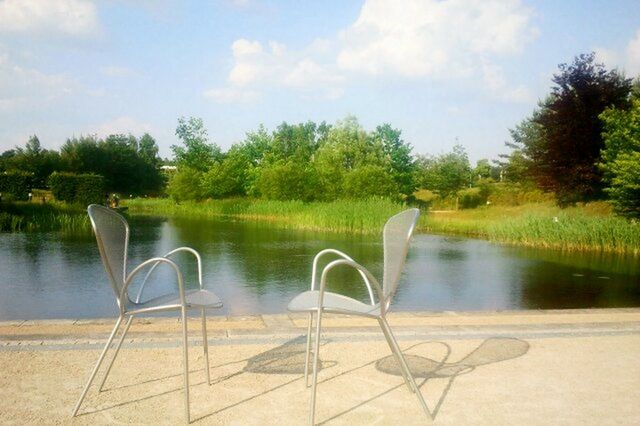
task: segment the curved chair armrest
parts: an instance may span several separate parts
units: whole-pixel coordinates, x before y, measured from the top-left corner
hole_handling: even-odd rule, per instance
[[[381,314],[383,315],[386,308],[383,302],[385,300],[382,288],[376,278],[363,266],[351,260],[345,259],[339,259],[329,263],[322,271],[319,293],[319,300],[318,304],[319,310],[322,306],[323,299],[326,286],[326,281],[328,273],[334,268],[341,265],[345,265],[350,266],[357,270],[362,274],[367,277],[369,283],[371,283],[377,292],[380,303]],[[373,302],[371,306],[376,306]]]
[[[182,251],[186,251],[194,255],[197,261],[198,275],[198,280],[200,289],[203,289],[202,270],[202,261],[199,253],[195,250],[189,247],[181,247],[173,250],[164,255],[163,258],[167,258],[172,255],[178,252]],[[151,268],[145,276],[139,290],[134,303],[140,303],[145,286],[148,279],[151,275],[160,262],[156,262]]]
[[[315,290],[316,285],[317,269],[317,265],[319,260],[323,255],[328,254],[334,254],[352,262],[357,264],[351,257],[344,253],[338,250],[329,248],[318,252],[313,261],[312,271],[312,275],[311,290]],[[366,273],[356,267],[358,271],[364,282],[367,287],[372,305],[375,305],[375,301],[371,284],[368,277]]]
[[[179,294],[182,305],[186,306],[186,301],[183,276],[177,264],[168,258],[162,257],[157,257],[146,260],[133,269],[126,279],[120,295],[120,300],[124,300],[123,298],[126,296],[128,287],[135,275],[136,275],[146,267],[152,264],[152,271],[159,263],[165,263],[172,267],[176,273],[177,277]],[[135,303],[139,303],[139,299],[141,295],[142,291],[140,291]],[[148,277],[149,273],[145,279]]]

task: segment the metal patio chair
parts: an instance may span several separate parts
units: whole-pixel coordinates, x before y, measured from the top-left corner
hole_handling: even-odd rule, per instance
[[[189,399],[187,321],[187,309],[201,309],[203,344],[207,383],[211,385],[209,366],[207,333],[206,326],[206,308],[220,308],[223,304],[215,294],[205,289],[202,280],[202,261],[197,251],[187,247],[178,248],[161,257],[152,258],[143,262],[127,274],[127,254],[130,231],[128,224],[124,217],[112,210],[100,205],[89,205],[88,211],[101,257],[116,298],[119,311],[119,316],[106,344],[73,411],[73,417],[76,415],[112,343],[123,320],[127,319],[123,332],[115,348],[115,352],[107,368],[99,388],[102,389],[135,315],[168,311],[180,311],[182,323],[185,414],[188,424],[190,420]],[[179,292],[141,301],[146,282],[156,268],[162,264],[167,264],[175,271]],[[185,290],[182,272],[176,263],[168,258],[172,255],[185,250],[195,256],[197,262],[199,289],[193,290]],[[128,288],[134,277],[146,269],[148,269],[134,302],[129,297]]]
[[[417,395],[419,401],[426,414],[430,416],[428,408],[386,319],[386,315],[400,279],[412,235],[420,213],[418,209],[409,209],[390,218],[386,223],[383,230],[384,262],[383,285],[381,286],[374,276],[366,269],[344,253],[334,249],[326,249],[319,252],[313,260],[311,289],[295,297],[288,305],[288,310],[295,312],[308,312],[309,316],[305,362],[305,387],[309,387],[308,380],[309,363],[311,348],[311,334],[314,312],[317,317],[316,322],[315,343],[313,363],[313,376],[309,423],[314,425],[317,382],[319,349],[322,314],[326,312],[361,316],[377,319],[389,346],[400,366],[403,377],[410,390]],[[368,290],[371,304],[366,304],[354,299],[338,294],[326,291],[327,277],[329,272],[336,267],[344,265],[357,269]],[[326,254],[332,254],[342,258],[331,262],[325,266],[321,274],[320,285],[316,290],[317,276],[317,267],[319,259]],[[378,299],[377,304],[374,297],[374,289]]]

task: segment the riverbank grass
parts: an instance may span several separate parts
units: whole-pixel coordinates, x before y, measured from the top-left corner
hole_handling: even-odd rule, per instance
[[[10,203],[0,203],[0,232],[61,232],[67,234],[78,234],[83,235],[91,233],[91,226],[85,209],[80,206],[67,205],[65,203],[53,202],[44,203],[40,202],[14,202]]]
[[[318,202],[306,203],[299,201],[282,201],[239,198],[222,200],[208,200],[200,202],[182,202],[178,204],[168,199],[137,199],[127,200],[123,204],[129,208],[128,212],[133,215],[147,215],[201,218],[232,217],[247,220],[270,222],[287,228],[338,232],[361,233],[379,233],[386,220],[391,216],[403,210],[406,206],[384,199],[356,200],[342,200],[330,202]]]
[[[597,202],[561,209],[550,202],[528,204],[517,206],[490,206],[469,210],[447,211],[431,211],[421,224],[421,231],[443,234],[456,234],[481,238],[496,242],[522,246],[577,251],[596,251],[640,255],[640,223],[614,216],[609,205],[604,202]]]

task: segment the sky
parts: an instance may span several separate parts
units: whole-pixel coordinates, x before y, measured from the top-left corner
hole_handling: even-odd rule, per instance
[[[23,145],[35,133],[45,148],[58,149],[69,137],[92,134],[130,133],[139,137],[146,131],[156,138],[162,157],[170,157],[178,117],[202,117],[212,141],[226,149],[262,124],[271,130],[284,121],[294,123],[309,121],[333,123],[353,114],[367,131],[386,122],[401,130],[404,138],[420,154],[437,154],[450,151],[457,142],[465,147],[472,161],[505,153],[510,129],[526,118],[549,92],[559,63],[571,62],[576,54],[595,51],[599,61],[632,77],[640,75],[640,0],[603,0],[523,1],[515,0],[381,0],[275,1],[247,0],[189,1],[165,0],[0,0],[0,152]]]

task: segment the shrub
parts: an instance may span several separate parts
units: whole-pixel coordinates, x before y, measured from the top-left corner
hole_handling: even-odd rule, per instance
[[[26,172],[20,171],[9,171],[7,172],[0,173],[0,192],[2,194],[5,201],[12,199],[19,200],[24,200],[28,199],[28,193],[30,192],[32,180],[32,175]]]
[[[310,201],[316,198],[315,189],[316,189],[317,175],[310,167],[291,161],[283,161],[281,160],[262,167],[256,180],[256,189],[262,197],[275,200],[295,200]]]
[[[347,173],[344,180],[344,193],[347,197],[360,199],[364,199],[374,197],[398,197],[398,187],[391,174],[387,172],[384,167],[376,165],[365,165],[356,168]]]
[[[200,200],[203,196],[203,192],[201,187],[202,177],[202,173],[194,169],[185,167],[179,169],[170,179],[167,189],[169,196],[177,202],[189,200]]]
[[[458,192],[459,200],[459,207],[462,209],[470,209],[475,208],[482,204],[486,203],[486,199],[483,200],[482,192],[480,188],[468,188]]]
[[[105,182],[102,176],[94,174],[85,174],[63,173],[54,172],[49,178],[48,182],[52,193],[55,199],[69,203],[79,204],[84,206],[95,203],[100,204],[104,202],[105,196]]]

